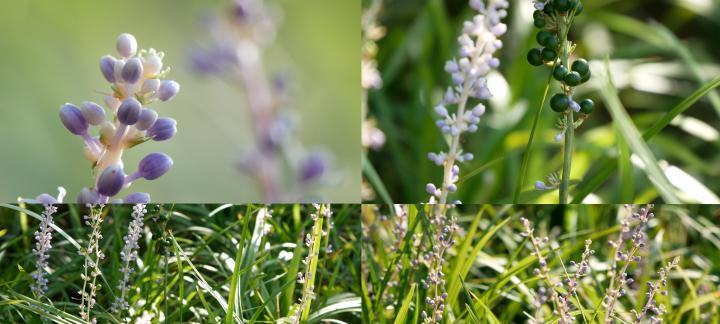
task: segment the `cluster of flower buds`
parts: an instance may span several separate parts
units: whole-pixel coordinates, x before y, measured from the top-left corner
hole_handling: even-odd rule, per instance
[[[579,15],[583,10],[583,4],[578,0],[551,0],[543,2],[535,1],[535,9],[533,14],[535,27],[541,29],[536,35],[536,41],[543,48],[532,48],[526,56],[530,64],[536,66],[547,65],[553,67],[553,77],[562,84],[562,92],[555,94],[550,101],[551,110],[562,114],[571,108],[575,113],[581,113],[580,120],[584,119],[593,112],[594,104],[592,100],[586,99],[579,102],[573,99],[574,88],[579,85],[588,81],[592,75],[587,61],[581,58],[577,59],[569,66],[565,66],[560,58],[560,53],[562,49],[562,41],[566,36],[566,31],[560,25],[569,25],[573,17]],[[556,137],[556,141],[562,140],[563,132]]]
[[[243,151],[236,164],[237,169],[255,179],[265,202],[273,202],[295,200],[323,182],[328,173],[329,163],[326,153],[322,150],[306,151],[295,137],[298,117],[288,108],[289,100],[287,78],[282,72],[268,79],[263,62],[263,51],[273,43],[277,29],[277,15],[271,6],[260,0],[235,0],[225,15],[215,15],[203,21],[213,42],[208,48],[197,48],[190,54],[191,64],[196,72],[220,77],[244,90],[255,142],[254,146]],[[292,174],[293,181],[289,182],[281,178],[281,174]]]
[[[499,38],[507,31],[507,26],[500,21],[507,16],[508,0],[489,0],[487,6],[483,0],[470,0],[470,6],[478,13],[469,21],[464,21],[463,31],[458,40],[460,47],[458,51],[459,58],[450,60],[445,65],[445,71],[451,74],[453,85],[448,88],[441,103],[434,108],[435,113],[440,117],[435,124],[443,133],[451,138],[449,151],[436,153],[432,152],[428,154],[429,159],[438,165],[442,165],[444,170],[442,187],[438,187],[431,183],[427,184],[426,189],[427,193],[431,195],[431,202],[438,200],[440,204],[446,204],[448,193],[458,190],[456,184],[460,167],[455,163],[472,160],[473,154],[463,152],[459,142],[460,136],[464,133],[477,131],[480,118],[485,112],[485,106],[481,103],[476,104],[472,109],[467,106],[470,98],[486,100],[493,96],[488,87],[486,76],[493,68],[497,68],[501,61],[492,55],[504,45]],[[457,105],[457,111],[452,113],[446,108],[451,105]]]
[[[173,161],[169,156],[163,153],[152,153],[142,159],[135,173],[126,175],[122,159],[124,151],[147,141],[164,141],[173,137],[177,131],[176,120],[166,117],[159,117],[157,112],[148,106],[155,103],[169,101],[179,93],[179,84],[173,80],[163,80],[169,69],[163,69],[163,60],[164,54],[153,49],[139,51],[136,39],[131,34],[122,34],[118,37],[116,47],[119,57],[108,55],[102,57],[99,66],[104,77],[111,85],[112,92],[104,97],[105,107],[93,102],[83,102],[79,107],[70,103],[62,105],[59,112],[60,118],[65,127],[73,134],[82,138],[85,144],[85,155],[92,163],[97,175],[94,187],[82,189],[77,198],[77,202],[83,204],[106,203],[140,177],[149,180],[156,179],[164,174],[171,168]],[[113,202],[134,203],[147,203],[151,199],[147,193],[134,193]],[[98,128],[98,134],[94,136],[89,132],[92,125]]]
[[[377,62],[375,58],[378,51],[377,41],[385,35],[386,31],[385,27],[378,25],[377,18],[381,9],[381,0],[374,0],[371,6],[362,13],[362,44],[361,67],[361,85],[363,90],[362,105],[364,119],[362,126],[362,144],[364,149],[370,148],[378,151],[385,144],[385,134],[378,128],[374,119],[367,117],[368,110],[367,93],[370,90],[380,89],[383,83],[380,73],[377,68]]]
[[[36,257],[36,271],[31,274],[31,277],[36,281],[31,286],[31,290],[39,297],[45,294],[48,288],[48,279],[45,277],[48,265],[49,251],[52,247],[51,243],[53,230],[52,227],[54,225],[53,216],[56,212],[58,208],[53,205],[48,205],[44,205],[44,210],[41,216],[41,221],[38,229],[35,233],[36,247],[32,250]]]

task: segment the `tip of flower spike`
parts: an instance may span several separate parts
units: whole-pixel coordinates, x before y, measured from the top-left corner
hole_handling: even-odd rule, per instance
[[[119,54],[123,57],[128,58],[135,55],[137,51],[137,41],[133,35],[128,33],[123,33],[117,38],[116,47]]]

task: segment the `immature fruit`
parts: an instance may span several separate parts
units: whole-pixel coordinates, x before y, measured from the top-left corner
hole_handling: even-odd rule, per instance
[[[541,31],[537,33],[536,38],[537,41],[540,45],[545,46],[548,44],[548,40],[553,36],[549,31],[545,30],[541,30]]]
[[[579,2],[579,0],[569,0],[569,6],[570,6],[569,10],[577,9],[576,8]]]
[[[546,24],[546,22],[545,18],[536,18],[538,19],[534,19],[534,23],[535,27],[539,28],[543,28]]]
[[[578,72],[572,71],[565,76],[564,80],[566,85],[571,86],[576,86],[580,84],[582,78]]]
[[[569,100],[568,96],[562,93],[557,93],[551,98],[550,105],[552,110],[556,112],[561,112],[566,111],[569,105]]]
[[[554,13],[555,9],[555,8],[552,3],[546,3],[544,7],[543,12],[548,15],[552,15]]]
[[[557,52],[553,49],[548,48],[544,48],[541,53],[542,59],[543,61],[548,62],[554,61],[557,57]]]
[[[572,66],[572,70],[577,72],[582,76],[586,75],[590,70],[589,71],[589,66],[587,61],[586,60],[581,58],[573,62]]]
[[[553,5],[554,3],[555,8],[560,12],[566,12],[570,9],[570,5],[569,0],[554,0]]]
[[[544,17],[542,11],[538,10],[535,10],[533,13],[533,19],[545,18]]]
[[[548,40],[546,47],[555,49],[558,48],[559,44],[560,41],[558,36],[556,35],[552,35]]]
[[[533,48],[528,52],[527,57],[529,63],[534,66],[538,66],[543,64],[543,63],[541,55],[541,50],[537,48]]]
[[[567,69],[564,65],[560,64],[556,66],[555,67],[553,71],[553,75],[555,79],[562,82],[567,74],[568,74],[568,70]]]
[[[584,83],[588,81],[591,77],[592,74],[590,70],[588,70],[588,72],[584,75],[582,77],[581,82]]]
[[[583,11],[584,7],[582,3],[583,2],[579,2],[576,7],[575,12],[575,16],[576,16],[580,15]]]
[[[584,113],[585,114],[590,114],[593,112],[594,108],[594,102],[590,99],[585,99],[580,102],[580,112]]]

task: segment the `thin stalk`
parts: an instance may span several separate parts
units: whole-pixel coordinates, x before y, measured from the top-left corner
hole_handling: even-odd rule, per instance
[[[567,204],[569,183],[570,177],[574,139],[574,114],[571,108],[566,111],[566,124],[563,162],[563,167],[561,183],[559,189],[559,200],[560,204]],[[570,49],[567,37],[574,15],[574,10],[569,13],[569,17],[558,22],[558,26],[560,34],[564,35],[561,46],[561,51],[560,56],[562,64],[567,67],[570,67],[569,62]],[[570,88],[565,88],[565,92],[569,97],[572,93]]]
[[[319,253],[323,232],[322,230],[323,226],[323,213],[325,212],[325,208],[331,208],[328,206],[322,205],[317,212],[317,219],[312,230],[312,235],[313,239],[309,254],[309,261],[304,278],[303,291],[303,295],[301,299],[301,315],[300,322],[306,322],[310,313],[310,307],[314,294],[314,286]]]
[[[567,117],[567,127],[565,133],[564,158],[563,170],[562,174],[562,178],[559,190],[559,195],[560,204],[567,204],[570,175],[574,142],[574,122],[573,111],[569,110],[566,115]]]
[[[531,154],[532,145],[538,123],[546,101],[549,90],[553,77],[552,71],[548,74],[548,79],[546,85],[540,107],[537,112],[534,119],[530,134],[523,157],[521,168],[520,176],[516,184],[515,190],[513,198],[513,203],[515,204],[519,203],[520,194],[528,172],[529,159]]]

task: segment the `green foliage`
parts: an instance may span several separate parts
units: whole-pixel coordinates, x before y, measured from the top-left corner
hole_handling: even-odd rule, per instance
[[[242,205],[149,205],[140,244],[138,269],[133,273],[128,301],[134,315],[112,313],[109,308],[112,303],[121,264],[119,256],[131,211],[130,206],[106,206],[100,246],[107,257],[100,263],[102,282],[92,314],[99,322],[120,323],[130,316],[133,320],[144,313],[153,315],[153,323],[165,322],[252,323],[286,322],[302,293],[302,285],[296,285],[298,266],[308,252],[303,240],[313,223],[308,214],[315,209],[309,205]],[[24,228],[17,220],[24,214],[36,218],[41,206],[0,205],[0,228],[8,229],[0,248],[0,259],[9,271],[0,271],[0,322],[35,322],[46,319],[62,323],[83,323],[78,314],[79,295],[83,258],[76,251],[86,240],[88,228],[74,221],[84,213],[84,207],[73,205],[61,205],[54,219],[56,224],[50,255],[49,292],[39,301],[30,293],[29,284],[33,282],[29,274],[34,270],[33,236],[39,222],[32,218]],[[327,235],[320,235],[319,256],[315,258],[315,298],[308,306],[307,323],[317,323],[323,320],[334,320],[347,323],[360,321],[360,311],[359,264],[360,253],[355,242],[359,239],[358,224],[359,206],[334,206],[333,228],[323,227]]]
[[[717,149],[720,137],[717,91],[714,86],[720,49],[714,37],[720,12],[715,7],[702,10],[676,0],[658,6],[646,1],[605,2],[597,0],[567,1],[577,14],[569,37],[576,45],[567,70],[577,72],[580,76],[576,99],[583,109],[575,122],[583,125],[575,131],[567,201],[603,203],[670,202],[661,185],[647,177],[645,168],[629,160],[637,152],[631,151],[618,162],[618,149],[626,139],[624,130],[616,130],[616,121],[602,93],[607,83],[603,61],[609,55],[611,71],[616,82],[614,90],[633,127],[643,134],[641,139],[657,161],[681,202],[720,203],[720,156]],[[369,112],[386,135],[386,144],[380,151],[370,151],[367,158],[377,176],[371,184],[376,190],[376,202],[417,202],[426,200],[425,183],[437,181],[442,176],[425,155],[445,147],[439,130],[435,127],[431,108],[442,96],[449,78],[443,70],[444,62],[454,56],[457,49],[453,39],[462,29],[461,22],[473,13],[464,0],[386,1],[379,20],[388,30],[387,36],[378,41],[378,66],[384,81],[383,89],[369,91]],[[463,138],[463,148],[474,155],[473,161],[464,163],[456,197],[465,203],[484,202],[554,203],[559,201],[556,190],[535,191],[532,184],[563,168],[562,148],[555,140],[558,115],[548,109],[550,98],[559,90],[549,69],[532,67],[528,62],[543,66],[543,55],[537,44],[551,47],[547,33],[539,33],[533,24],[541,20],[545,29],[552,23],[539,13],[530,15],[532,2],[511,1],[507,34],[503,36],[504,47],[500,51],[500,71],[490,81],[490,88],[496,95],[489,105],[478,132]],[[565,80],[567,73],[556,70],[558,79]],[[594,106],[583,102],[584,97],[593,100]],[[582,56],[588,61],[573,60]],[[591,112],[592,118],[581,118]]]
[[[573,275],[576,268],[570,265],[571,259],[579,263],[588,239],[592,241],[590,248],[596,251],[589,257],[590,271],[578,281],[577,295],[568,301],[575,307],[569,312],[579,323],[600,323],[606,312],[601,303],[609,282],[607,272],[614,255],[614,249],[607,248],[609,239],[615,240],[619,235],[621,219],[626,215],[626,207],[611,205],[575,205],[569,206],[547,205],[464,205],[448,212],[457,217],[461,229],[455,234],[456,244],[446,252],[445,275],[448,294],[448,306],[441,323],[523,323],[539,314],[549,323],[557,323],[550,300],[538,310],[534,307],[535,297],[542,280],[533,273],[539,267],[528,238],[521,235],[524,230],[520,217],[529,218],[533,224],[536,238],[549,237],[549,243],[542,245],[540,251],[547,261],[551,277],[564,279],[566,274]],[[711,322],[720,315],[720,280],[717,276],[720,271],[720,227],[717,220],[719,206],[701,205],[659,205],[654,208],[655,216],[646,229],[648,243],[638,252],[643,262],[632,264],[628,269],[635,282],[624,287],[628,294],[618,299],[615,316],[618,321],[632,322],[630,309],[639,310],[645,302],[646,282],[658,280],[660,267],[679,256],[679,265],[668,274],[667,296],[656,295],[656,299],[668,309],[663,319],[667,322]],[[402,219],[386,206],[365,205],[362,210],[363,231],[368,237],[361,243],[364,254],[362,265],[363,316],[366,323],[391,323],[396,322],[421,323],[426,297],[431,293],[422,287],[429,273],[420,256],[431,246],[426,235],[433,232],[432,224],[426,221],[422,205],[408,207],[408,218]],[[398,237],[397,228],[404,228],[408,231]]]

